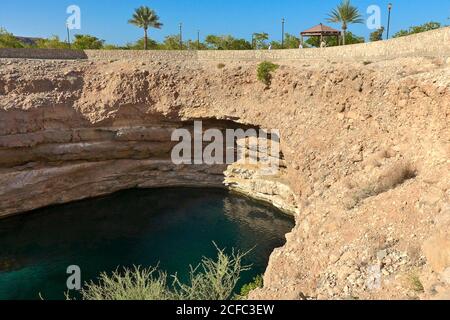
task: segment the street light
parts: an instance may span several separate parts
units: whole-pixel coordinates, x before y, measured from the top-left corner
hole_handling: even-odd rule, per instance
[[[389,3],[388,6],[388,11],[389,11],[388,15],[388,19],[387,34],[387,39],[389,39],[390,25],[391,15],[391,11],[393,6],[392,3]]]
[[[282,49],[284,49],[284,38],[285,34],[284,32],[285,22],[285,18],[282,18]]]
[[[69,46],[69,48],[71,47],[70,36],[70,31],[68,23],[66,23],[67,37],[67,42]]]
[[[183,50],[183,45],[182,30],[182,23],[180,23],[179,26],[179,32],[180,50]]]
[[[198,30],[197,33],[197,50],[200,50],[200,30]]]

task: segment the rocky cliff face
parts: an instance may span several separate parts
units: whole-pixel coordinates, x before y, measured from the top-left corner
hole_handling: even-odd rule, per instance
[[[135,187],[153,187],[171,185],[224,186],[264,200],[295,214],[296,226],[288,236],[286,245],[273,253],[265,277],[265,288],[252,293],[252,298],[428,298],[449,297],[450,163],[450,64],[443,58],[423,58],[417,57],[374,62],[284,62],[274,75],[271,87],[267,88],[256,80],[256,62],[232,62],[222,68],[211,62],[88,61],[0,60],[0,217],[56,203],[61,203]],[[196,119],[203,119],[211,128],[241,125],[280,130],[283,159],[279,175],[268,179],[259,174],[261,168],[236,164],[229,166],[175,166],[168,157],[173,146],[169,133],[175,128],[189,127]]]

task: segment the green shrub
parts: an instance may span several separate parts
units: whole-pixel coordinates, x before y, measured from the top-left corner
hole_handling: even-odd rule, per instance
[[[347,210],[351,210],[360,204],[364,200],[368,198],[377,196],[390,190],[395,188],[409,180],[414,179],[417,175],[417,171],[410,163],[404,162],[399,162],[390,167],[382,175],[375,179],[361,183],[356,191],[352,190],[353,194],[351,196],[344,199],[344,205]]]
[[[26,45],[19,40],[12,34],[8,32],[4,29],[0,27],[0,48],[23,48],[27,47]]]
[[[401,30],[394,34],[393,38],[397,38],[399,37],[411,35],[429,31],[438,29],[442,27],[442,24],[438,22],[432,22],[434,21],[417,26],[413,26],[411,27],[407,30]]]
[[[248,298],[249,293],[254,290],[263,287],[263,276],[261,275],[259,275],[255,277],[252,282],[249,283],[244,285],[241,289],[239,296],[236,297],[236,299],[240,299],[239,300]]]
[[[75,39],[72,46],[75,49],[79,50],[96,49],[102,49],[104,46],[104,40],[99,39],[96,37],[89,35],[85,35],[77,34],[76,36],[75,34]]]
[[[97,284],[93,282],[87,283],[81,291],[82,300],[227,300],[232,298],[234,290],[242,272],[249,270],[249,266],[243,265],[242,260],[248,253],[243,253],[233,250],[230,256],[216,246],[218,253],[217,260],[207,258],[203,258],[201,263],[196,267],[190,267],[189,278],[188,283],[182,283],[176,274],[168,278],[167,273],[160,271],[156,268],[144,269],[140,267],[135,267],[132,269],[125,269],[121,272],[117,271],[110,275],[102,273]]]
[[[371,33],[369,38],[371,42],[379,41],[383,40],[383,34],[385,30],[385,29],[382,25],[381,28],[378,29]]]
[[[223,63],[219,63],[217,66],[218,69],[222,69],[225,68],[226,65]]]
[[[69,49],[70,47],[68,43],[61,41],[59,37],[57,36],[51,36],[50,38],[37,40],[36,44],[37,48],[46,49]]]
[[[412,273],[407,276],[407,281],[409,282],[409,286],[411,290],[415,291],[417,293],[422,293],[425,291],[422,283],[419,276],[417,274],[413,273]]]
[[[257,73],[257,77],[259,81],[263,82],[266,86],[270,86],[272,78],[272,74],[271,73],[278,69],[279,66],[273,63],[266,61],[264,61],[258,65]]]
[[[99,284],[90,283],[86,285],[81,292],[83,300],[167,300],[171,298],[171,294],[167,288],[167,275],[155,268],[145,269],[138,267],[134,267],[134,269],[124,269],[122,272],[116,271],[109,275],[102,273],[99,279]]]

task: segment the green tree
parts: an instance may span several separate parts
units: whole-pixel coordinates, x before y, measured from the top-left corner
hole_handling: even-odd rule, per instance
[[[168,35],[170,36],[166,36],[164,41],[161,46],[162,49],[167,50],[179,50],[180,48],[180,39],[179,35]]]
[[[285,34],[284,47],[282,46],[281,42],[277,41],[271,41],[270,44],[273,50],[274,49],[295,49],[299,48],[300,42],[301,42],[300,38],[296,37],[295,36],[288,33]]]
[[[327,21],[334,23],[341,23],[341,27],[343,32],[343,44],[346,45],[346,33],[349,24],[363,23],[364,21],[358,10],[355,6],[351,5],[350,0],[343,0],[336,8],[332,10]]]
[[[207,47],[204,43],[200,42],[199,43],[195,40],[189,40],[184,43],[185,47],[189,50],[206,50],[207,48]]]
[[[285,48],[291,49],[295,49],[299,48],[301,40],[297,37],[288,33],[285,34],[285,39],[284,44],[285,42]]]
[[[145,40],[146,39],[142,38],[133,43],[128,43],[125,48],[125,49],[136,50],[144,50],[145,46]],[[154,40],[150,39],[147,39],[147,49],[155,50],[160,49],[160,44]]]
[[[276,50],[283,49],[281,42],[275,41],[271,41],[270,44],[271,48]]]
[[[73,43],[73,48],[76,49],[82,50],[89,49],[102,49],[104,45],[104,40],[101,40],[96,37],[88,35],[83,35],[77,34]]]
[[[209,49],[222,50],[224,50],[223,46],[224,44],[224,40],[222,35],[222,37],[214,35],[207,35],[205,39],[205,42]]]
[[[6,29],[0,28],[0,48],[24,48],[27,46],[19,40],[12,34],[6,31]]]
[[[224,35],[220,36],[214,35],[209,35],[205,38],[205,42],[208,48],[208,49],[219,50],[248,50],[252,49],[251,43],[244,39],[236,39],[229,35]]]
[[[442,24],[438,22],[429,22],[422,25],[410,27],[408,30],[401,30],[392,37],[396,38],[424,32],[433,30],[438,29],[442,27]]]
[[[229,49],[227,50],[251,50],[252,48],[252,46],[250,42],[244,39],[233,39],[229,45]]]
[[[128,22],[140,28],[144,29],[144,50],[148,50],[148,29],[153,28],[160,29],[163,25],[159,20],[158,16],[150,7],[142,6],[135,10],[132,18]]]
[[[370,34],[370,40],[371,42],[380,41],[383,39],[384,27],[382,26],[381,28],[376,30]]]
[[[268,33],[262,32],[264,33],[254,33],[253,36],[254,44],[253,44],[255,49],[262,49],[267,48],[267,46],[266,42],[269,38],[269,37]]]
[[[55,35],[47,39],[41,39],[37,40],[36,45],[38,48],[51,49],[68,49],[70,48],[69,44],[60,40],[58,36]]]

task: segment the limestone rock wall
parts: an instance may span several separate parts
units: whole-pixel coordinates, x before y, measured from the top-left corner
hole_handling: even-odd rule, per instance
[[[405,49],[407,56],[383,60],[369,58],[363,61],[289,60],[281,61],[269,87],[260,83],[256,76],[257,62],[227,61],[219,68],[216,61],[167,61],[147,59],[108,59],[69,61],[0,59],[0,206],[3,216],[39,207],[112,192],[126,188],[170,185],[222,185],[227,179],[229,187],[265,199],[295,212],[296,226],[287,236],[286,244],[273,252],[264,278],[266,286],[252,294],[252,298],[285,299],[343,299],[348,298],[371,299],[431,299],[448,297],[450,290],[448,255],[448,226],[450,214],[450,61],[446,56],[450,43],[439,41],[439,48],[432,55],[418,50],[416,55]],[[184,125],[195,120],[203,120],[206,127],[245,126],[279,130],[283,157],[280,176],[261,181],[260,168],[238,166],[224,167],[171,166],[166,152],[170,148],[165,129]],[[448,32],[445,28],[429,35],[432,42],[435,35]],[[380,43],[380,50],[394,42]],[[417,278],[423,286],[423,290],[417,290]]]
[[[225,177],[224,182],[225,186],[234,191],[256,199],[270,203],[283,211],[294,215],[299,213],[298,198],[289,184],[286,164],[281,152],[277,158],[272,157],[276,153],[271,151],[271,145],[272,141],[263,138],[257,139],[241,139],[236,142],[241,148],[238,152],[242,153],[241,157],[234,163],[228,166],[224,174]],[[252,144],[250,140],[255,140]],[[253,162],[250,160],[259,160]]]
[[[227,188],[275,205],[287,213],[295,213],[296,207],[293,193],[286,182],[280,182],[280,177],[286,174],[283,169],[277,176],[258,176],[256,171],[245,170],[243,165],[235,164],[195,165],[191,164],[175,165],[171,158],[171,152],[178,141],[172,141],[172,132],[177,129],[187,129],[193,136],[193,122],[179,122],[160,125],[117,127],[91,127],[56,130],[52,129],[41,131],[0,136],[0,217],[32,210],[45,206],[99,196],[130,188],[148,188],[181,186]],[[231,122],[216,122],[214,128],[237,126]],[[205,131],[213,124],[206,121]]]
[[[178,125],[159,126],[76,128],[69,130],[48,130],[29,133],[0,136],[0,216],[5,216],[30,210],[57,203],[65,203],[76,200],[93,197],[131,188],[143,188],[171,186],[197,186],[222,187],[224,166],[189,165],[183,166],[175,166],[170,158],[171,151],[176,142],[171,142],[171,133]]]

